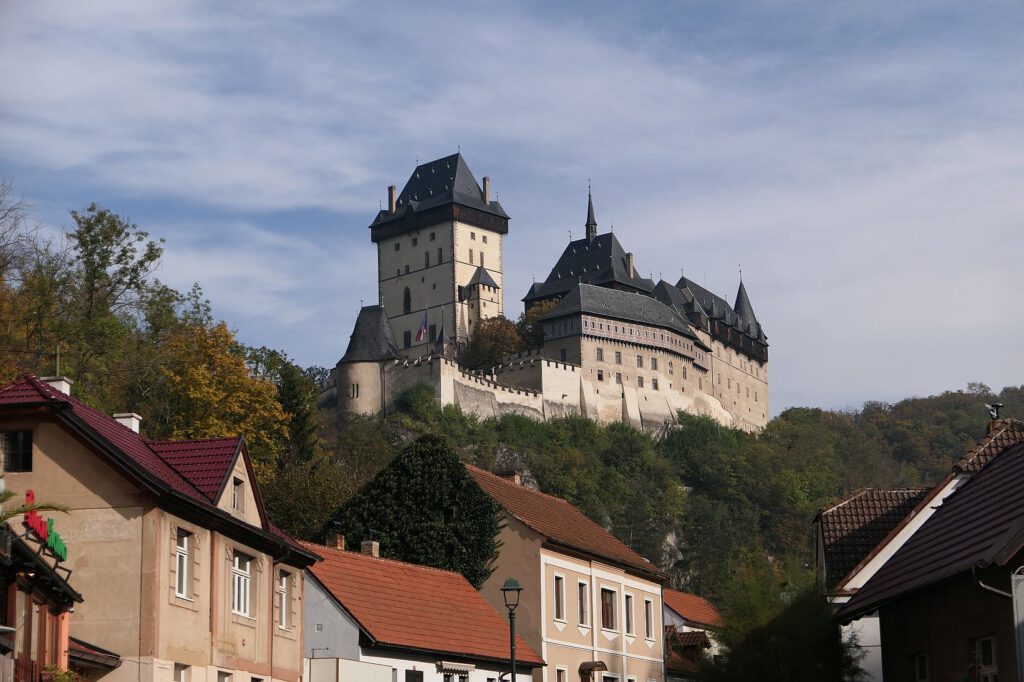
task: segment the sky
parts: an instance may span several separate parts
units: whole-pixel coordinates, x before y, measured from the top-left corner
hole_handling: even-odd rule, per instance
[[[628,2],[203,2],[195,0],[63,2],[0,0],[0,172],[53,230],[71,226],[69,213],[96,201],[167,241],[158,278],[183,292],[196,282],[244,343],[282,349],[302,365],[333,366],[344,352],[358,307],[376,301],[376,259],[368,228],[390,184],[402,186],[416,165],[460,150],[478,179],[485,175],[512,220],[505,244],[506,315],[515,318],[532,279],[544,279],[571,235],[582,236],[589,180],[600,230],[613,229],[643,274],[676,282],[681,272],[732,301],[741,275],[769,340],[772,413],[797,405],[842,409],[959,389],[976,380],[995,388],[1024,383],[1024,304],[1020,295],[1024,200],[1024,3],[1013,1],[664,0]]]

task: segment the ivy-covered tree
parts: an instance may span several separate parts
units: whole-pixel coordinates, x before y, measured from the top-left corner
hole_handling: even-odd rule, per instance
[[[469,475],[447,440],[439,436],[427,435],[419,438],[408,446],[368,484],[343,505],[325,531],[334,530],[344,534],[348,543],[357,544],[367,540],[379,541],[382,556],[459,572],[478,589],[494,569],[489,565],[497,549],[496,537],[499,530],[499,508],[496,502],[479,488]]]

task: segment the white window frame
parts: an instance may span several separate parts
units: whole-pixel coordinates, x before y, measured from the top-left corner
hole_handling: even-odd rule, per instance
[[[974,656],[976,663],[976,678],[977,682],[992,682],[998,679],[998,653],[996,637],[993,634],[975,639],[974,652]],[[991,642],[992,661],[990,665],[984,665],[982,662],[982,645],[986,640]]]
[[[291,627],[290,611],[291,607],[292,581],[293,577],[290,572],[283,570],[279,570],[277,578],[276,593],[278,605],[278,615],[277,624],[279,629],[288,631]]]
[[[644,598],[645,640],[654,641],[654,605],[653,600],[649,598]]]
[[[591,621],[590,588],[589,583],[579,580],[577,586],[578,607],[577,612],[580,627],[591,627]]]
[[[557,573],[553,577],[554,618],[555,621],[564,623],[566,620],[566,605],[565,582],[565,576]],[[561,590],[558,589],[561,585]]]
[[[173,682],[190,682],[190,666],[179,663],[173,663]]]
[[[253,558],[235,549],[232,556],[232,613],[247,618],[251,617],[251,575]]]
[[[190,581],[191,543],[192,534],[187,531],[179,529],[176,531],[175,562],[175,596],[182,599],[191,600],[192,596]]]
[[[635,636],[635,631],[634,602],[634,594],[623,591],[623,617],[624,633],[629,636]]]
[[[232,480],[232,507],[235,511],[242,512],[244,511],[244,501],[245,497],[244,490],[244,480],[236,476]]]

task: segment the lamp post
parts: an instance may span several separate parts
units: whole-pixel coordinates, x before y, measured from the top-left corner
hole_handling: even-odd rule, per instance
[[[511,675],[510,682],[517,682],[516,673],[516,653],[515,630],[515,611],[519,604],[520,593],[523,589],[515,578],[508,578],[501,589],[505,605],[509,612],[510,630],[510,653]]]

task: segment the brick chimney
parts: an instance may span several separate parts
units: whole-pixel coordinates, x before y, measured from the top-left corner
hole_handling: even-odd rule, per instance
[[[516,485],[523,485],[523,480],[521,474],[514,472],[508,473],[500,474],[500,477]]]
[[[71,389],[73,382],[71,379],[65,376],[51,376],[41,378],[41,381],[47,384],[52,388],[65,394],[66,395],[70,395]]]
[[[334,549],[345,550],[345,535],[332,531],[327,534],[326,542],[326,546]]]
[[[489,176],[483,176],[483,200],[486,205],[490,205],[490,180]]]
[[[629,252],[630,253],[626,253],[626,265],[628,274],[631,278],[635,276],[634,262],[634,258],[633,253]]]
[[[122,425],[130,429],[135,433],[139,433],[142,417],[136,413],[120,413],[112,415],[115,420]]]
[[[376,541],[370,541],[368,540],[361,543],[361,554],[379,559],[379,543]]]
[[[389,208],[388,210],[390,214],[394,214],[396,211],[396,198],[397,188],[394,184],[388,187],[388,204]]]

